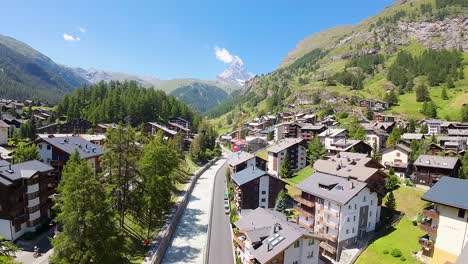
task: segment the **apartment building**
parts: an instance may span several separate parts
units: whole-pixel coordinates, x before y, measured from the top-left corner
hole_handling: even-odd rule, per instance
[[[355,152],[369,155],[371,154],[373,149],[372,146],[361,140],[356,140],[346,139],[347,138],[343,139],[335,140],[334,142],[330,143],[329,147],[325,147],[326,150],[331,154],[336,154],[340,152]]]
[[[239,232],[234,235],[235,252],[243,264],[259,263],[284,264],[315,264],[319,263],[319,246],[324,239],[311,230],[308,230],[291,221],[279,212],[261,208],[257,208],[234,223]]]
[[[459,169],[461,165],[461,161],[456,157],[447,157],[432,155],[420,155],[414,162],[414,172],[412,176],[412,179],[415,184],[419,184],[429,186],[433,185],[444,176],[454,177],[458,177]]]
[[[88,162],[88,163],[94,171],[96,173],[100,172],[99,158],[104,154],[104,152],[101,146],[94,144],[78,136],[62,136],[56,137],[52,135],[48,137],[39,137],[35,141],[39,149],[40,161],[48,164],[54,167],[54,172],[57,183],[60,179],[63,167],[68,160],[71,154],[75,151],[77,151],[80,157]]]
[[[231,154],[228,160],[228,165],[230,169],[230,172],[233,173],[239,172],[247,168],[251,168],[256,166],[256,159],[255,155],[252,154],[247,152],[242,151],[238,151]]]
[[[256,209],[257,207],[266,208],[272,208],[275,206],[275,202],[279,192],[285,188],[285,183],[277,177],[270,175],[264,171],[255,167],[255,165],[251,165],[251,166],[243,170],[237,172],[231,175],[231,178],[234,185],[234,198],[238,209]]]
[[[425,208],[422,213],[424,217],[419,227],[427,234],[419,238],[419,243],[422,247],[423,255],[431,258],[430,263],[435,264],[462,263],[466,263],[466,259],[460,259],[463,248],[467,247],[468,237],[468,196],[465,194],[468,189],[468,180],[447,177],[443,177],[428,191],[422,196],[422,200],[430,202],[430,206]]]
[[[8,164],[4,163],[0,168],[0,236],[8,240],[16,240],[27,232],[34,232],[38,226],[46,221],[50,218],[50,210],[52,203],[49,197],[55,193],[54,177],[51,173],[54,169],[49,165],[36,160],[15,164]]]
[[[358,240],[363,238],[375,230],[375,226],[379,222],[380,214],[379,198],[377,193],[372,191],[369,187],[367,183],[354,179],[341,177],[320,172],[316,172],[295,187],[301,191],[301,195],[295,196],[294,198],[298,205],[293,208],[299,213],[297,220],[299,224],[314,231],[325,238],[326,240],[320,243],[320,252],[323,257],[329,260],[335,261],[339,261],[342,249],[354,245]]]
[[[411,173],[410,169],[411,157],[411,149],[405,145],[401,144],[396,145],[382,150],[382,158],[381,162],[388,170],[393,169],[396,175],[401,178],[405,178]]]
[[[306,166],[307,160],[307,150],[305,142],[302,138],[288,138],[282,140],[271,146],[266,149],[267,153],[268,153],[267,170],[268,173],[274,176],[279,176],[280,171],[283,164],[286,158],[289,158],[293,168],[296,171],[300,170]]]
[[[347,130],[345,129],[327,129],[318,135],[319,139],[320,137],[320,142],[324,145],[326,149],[330,149],[333,143],[334,143],[340,140],[344,140],[347,139]]]

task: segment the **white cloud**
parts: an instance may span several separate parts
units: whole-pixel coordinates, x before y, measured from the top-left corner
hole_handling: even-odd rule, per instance
[[[234,59],[235,55],[234,57],[227,49],[218,47],[215,47],[214,50],[216,58],[221,61],[228,64],[229,63],[231,63]]]
[[[78,30],[82,33],[86,33],[87,31],[88,30],[82,27],[78,27]]]
[[[65,41],[74,42],[80,41],[80,38],[79,37],[70,35],[65,33],[64,35],[63,33],[63,38]]]

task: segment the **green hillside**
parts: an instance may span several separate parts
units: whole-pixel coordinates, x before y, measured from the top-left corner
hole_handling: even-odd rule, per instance
[[[181,86],[172,91],[170,94],[174,96],[179,100],[185,103],[189,106],[201,113],[203,113],[216,106],[222,103],[229,98],[229,94],[225,91],[219,87],[207,84],[195,82],[184,86]]]
[[[422,113],[424,101],[432,106],[436,107],[436,117],[457,120],[461,119],[460,110],[464,103],[468,103],[468,66],[468,36],[465,21],[468,15],[468,0],[410,0],[396,2],[375,16],[367,19],[355,26],[338,27],[323,31],[306,38],[284,58],[280,68],[269,74],[257,77],[247,83],[244,94],[228,107],[218,107],[215,117],[220,126],[228,126],[232,118],[239,116],[239,112],[243,112],[246,117],[258,113],[278,112],[293,104],[296,108],[315,108],[326,115],[331,111],[358,110],[357,101],[362,98],[369,98],[393,101],[392,109],[387,112],[401,115],[407,118],[421,118],[429,116],[429,111]],[[416,91],[426,90],[430,96],[419,102],[416,99]],[[443,90],[448,96],[442,96]]]

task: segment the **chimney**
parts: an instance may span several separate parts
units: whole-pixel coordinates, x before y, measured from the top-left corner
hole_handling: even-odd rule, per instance
[[[354,183],[352,180],[350,183],[350,188],[353,189],[354,189],[355,185],[354,187]]]
[[[11,162],[9,165],[9,170],[11,170]]]

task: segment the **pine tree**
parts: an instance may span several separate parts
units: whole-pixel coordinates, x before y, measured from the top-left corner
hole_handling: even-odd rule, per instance
[[[462,122],[468,122],[468,104],[466,104],[462,107],[461,112]]]
[[[284,212],[286,210],[287,206],[287,194],[283,191],[285,190],[281,190],[278,194],[275,204],[275,210],[280,212]]]
[[[59,185],[58,190],[60,197],[57,204],[59,211],[57,218],[58,222],[63,224],[63,229],[52,242],[54,249],[54,253],[51,259],[51,263],[56,264],[61,264],[76,263],[80,264],[93,263],[120,263],[123,259],[123,247],[122,238],[118,229],[115,224],[114,217],[111,205],[108,200],[103,186],[95,176],[91,168],[86,161],[80,159],[79,154],[75,151],[70,157],[70,159],[64,167],[62,179]]]
[[[145,216],[147,227],[147,232],[148,238],[152,230],[157,227],[157,224],[162,223],[166,214],[170,208],[171,200],[171,191],[174,187],[175,182],[172,177],[180,163],[180,157],[178,152],[174,147],[157,136],[143,147],[143,153],[142,157],[138,163],[138,167],[142,177],[142,194],[139,196],[142,200],[142,206],[141,210]]]
[[[284,161],[281,167],[280,174],[281,178],[291,178],[293,175],[292,166],[290,158],[289,153],[286,153]]]
[[[39,151],[36,145],[32,144],[28,145],[24,143],[19,143],[19,145],[17,149],[14,154],[14,159],[13,159],[15,163],[19,163],[32,160],[39,160],[40,158]]]
[[[441,97],[443,100],[447,100],[449,99],[446,88],[444,86],[441,92]]]
[[[393,192],[391,192],[388,194],[387,201],[386,200],[385,205],[388,209],[393,210],[395,210],[396,206],[396,200],[394,196]]]
[[[409,119],[408,123],[407,132],[410,133],[415,133],[416,129],[416,120],[414,119]]]
[[[418,84],[420,85],[416,86],[415,92],[416,94],[416,101],[419,102],[426,102],[431,100],[430,97],[429,92],[427,86],[423,84]]]
[[[420,129],[420,133],[423,134],[427,134],[428,132],[428,128],[427,124],[423,124]]]
[[[311,141],[308,147],[308,160],[311,165],[316,161],[323,158],[324,157],[326,152],[325,148],[321,143],[319,138],[318,137],[314,137]]]
[[[447,77],[447,87],[450,88],[455,88],[455,85],[453,79],[451,77]]]
[[[394,145],[398,144],[401,138],[401,131],[399,127],[397,126],[395,126],[392,130],[387,139],[386,143],[387,147],[396,146]]]
[[[398,98],[396,94],[392,89],[391,91],[387,93],[385,97],[385,101],[386,101],[391,105],[397,105],[398,103]]]

